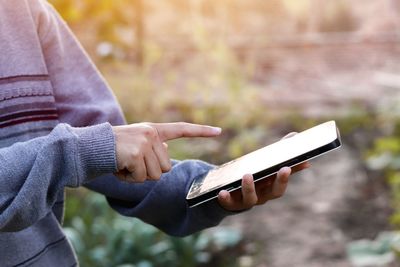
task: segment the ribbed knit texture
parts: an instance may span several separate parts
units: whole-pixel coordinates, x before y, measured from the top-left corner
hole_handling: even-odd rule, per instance
[[[112,173],[117,171],[117,166],[115,152],[115,141],[111,125],[108,123],[104,123],[99,125],[81,128],[74,128],[73,131],[78,137],[79,158],[78,162],[80,170],[78,173],[84,174],[80,178],[79,184],[85,183],[91,178],[107,173]]]

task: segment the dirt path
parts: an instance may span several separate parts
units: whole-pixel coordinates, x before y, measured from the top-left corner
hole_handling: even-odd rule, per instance
[[[224,221],[223,225],[235,227],[243,231],[245,237],[253,240],[257,247],[257,258],[253,259],[249,266],[266,267],[351,267],[346,257],[346,245],[350,240],[363,237],[374,237],[376,233],[386,228],[387,209],[383,206],[387,205],[387,199],[383,199],[378,192],[369,192],[365,195],[365,190],[369,190],[367,176],[361,167],[357,158],[345,144],[341,149],[312,162],[313,168],[295,175],[285,196],[264,206],[256,208],[242,215],[229,218]],[[374,190],[380,190],[379,186],[373,185]],[[373,216],[374,220],[367,220]]]

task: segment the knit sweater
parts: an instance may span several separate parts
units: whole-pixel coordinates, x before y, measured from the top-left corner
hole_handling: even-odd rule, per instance
[[[78,265],[76,257],[61,228],[64,203],[64,191],[67,186],[73,188],[84,186],[105,196],[111,207],[121,214],[138,218],[172,235],[183,236],[217,224],[228,214],[215,201],[190,210],[185,201],[185,196],[192,181],[196,176],[205,175],[213,166],[201,161],[191,160],[174,162],[172,170],[163,175],[158,182],[150,181],[140,184],[130,184],[119,181],[112,173],[116,171],[115,141],[111,125],[125,124],[124,118],[113,94],[69,29],[53,8],[44,0],[0,0],[0,267],[19,266],[48,266],[69,267]],[[133,94],[132,102],[136,101]]]

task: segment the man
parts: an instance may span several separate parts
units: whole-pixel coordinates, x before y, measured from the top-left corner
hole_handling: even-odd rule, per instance
[[[125,124],[120,108],[105,82],[59,15],[45,0],[0,0],[0,196],[0,266],[78,266],[77,260],[70,245],[61,229],[64,198],[64,188],[84,186],[105,195],[112,208],[124,215],[133,216],[153,225],[170,234],[180,236],[216,225],[226,216],[280,196],[284,193],[291,170],[287,168],[281,169],[276,178],[256,187],[250,174],[243,178],[243,190],[233,193],[221,191],[217,200],[193,209],[187,207],[185,196],[194,177],[206,174],[213,166],[201,161],[191,160],[178,162],[170,160],[165,142],[171,139],[183,137],[212,137],[220,134],[220,129],[208,126],[183,123],[143,123],[119,126]],[[301,165],[298,170],[308,166]]]

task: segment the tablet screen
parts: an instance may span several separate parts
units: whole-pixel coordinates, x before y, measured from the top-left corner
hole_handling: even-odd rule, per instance
[[[337,133],[336,125],[334,121],[330,121],[304,131],[290,138],[284,139],[238,158],[214,169],[209,172],[200,184],[188,194],[188,198],[208,192],[241,179],[246,173],[254,174],[275,166],[292,159],[300,156],[308,152],[319,148],[332,142],[338,138]]]

